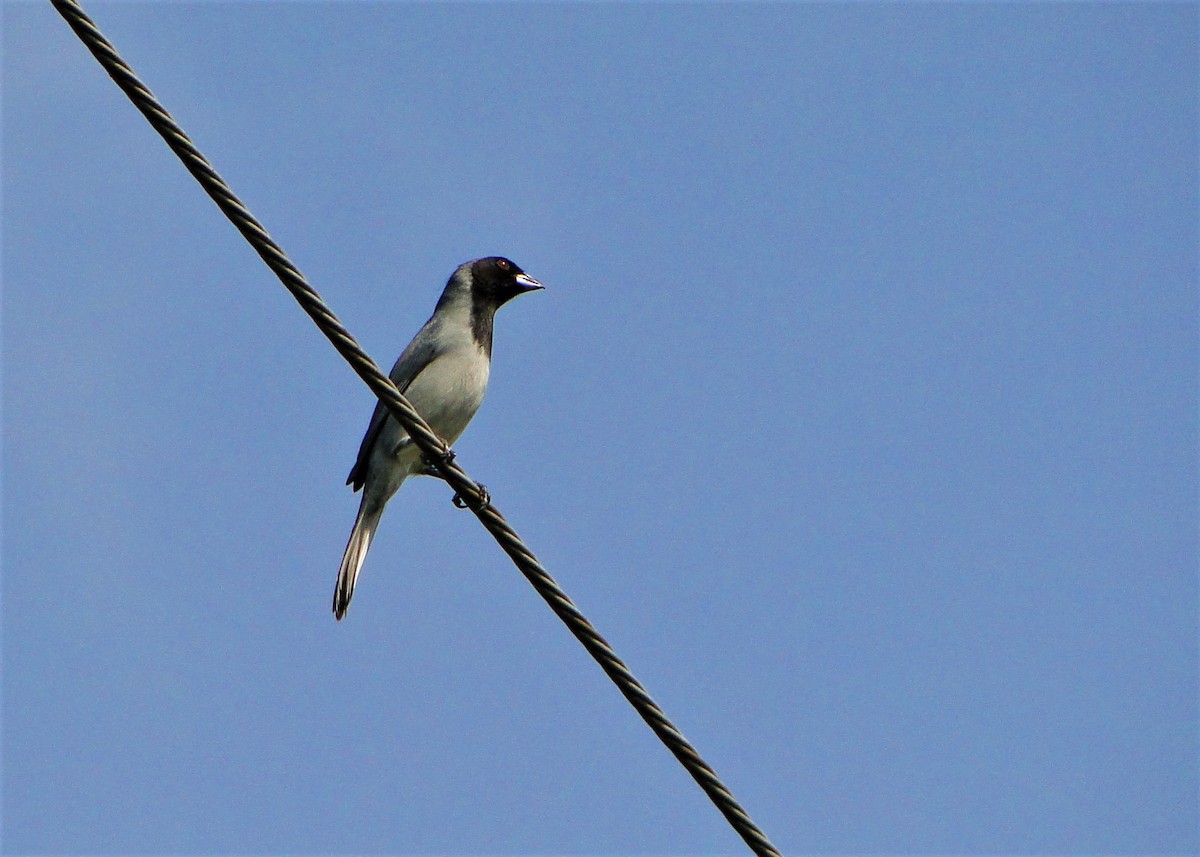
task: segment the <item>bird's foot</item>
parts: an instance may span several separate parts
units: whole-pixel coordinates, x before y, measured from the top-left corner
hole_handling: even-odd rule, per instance
[[[483,484],[477,484],[478,492],[478,496],[469,499],[465,497],[460,493],[456,493],[452,499],[453,504],[460,509],[466,509],[470,508],[479,511],[490,504],[490,495],[486,488]]]
[[[456,493],[452,499],[453,504],[458,508],[463,509],[472,508],[478,510],[490,504],[490,495],[484,485],[478,484],[478,495],[470,498],[464,496],[460,493]],[[421,468],[418,472],[419,475],[431,476],[445,481],[445,478],[437,466],[428,459],[424,459]],[[441,464],[449,464],[454,461],[456,454],[451,448],[441,456]]]
[[[421,469],[416,474],[445,480],[442,474],[435,464],[427,458],[423,460]],[[441,463],[446,464],[452,463],[456,457],[456,453],[451,449],[441,456]]]

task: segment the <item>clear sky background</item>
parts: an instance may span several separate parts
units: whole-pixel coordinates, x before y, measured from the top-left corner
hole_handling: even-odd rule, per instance
[[[501,310],[489,400],[457,446],[462,462],[782,851],[798,853],[1195,853],[1197,834],[1197,5],[99,4],[96,21],[385,369],[427,316],[454,266],[477,255],[508,254],[548,287]],[[8,853],[743,854],[741,841],[444,484],[416,479],[392,501],[346,622],[334,623],[328,602],[358,499],[344,484],[374,400],[47,4],[3,4],[3,846]]]

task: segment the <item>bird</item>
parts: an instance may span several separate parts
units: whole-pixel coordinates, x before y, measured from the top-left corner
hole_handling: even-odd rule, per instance
[[[522,294],[544,288],[510,259],[493,255],[461,264],[450,277],[431,316],[403,351],[390,372],[390,378],[438,436],[450,446],[459,438],[483,401],[489,379],[495,314],[502,305]],[[333,614],[339,622],[345,616],[370,545],[386,505],[410,475],[440,475],[382,403],[377,403],[346,484],[363,493],[359,508],[340,566],[333,598]]]

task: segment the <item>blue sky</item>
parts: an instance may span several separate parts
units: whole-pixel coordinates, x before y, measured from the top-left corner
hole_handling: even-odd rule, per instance
[[[502,252],[548,286],[500,312],[489,400],[457,446],[463,464],[785,853],[1195,853],[1197,834],[1197,6],[1193,4],[208,4],[91,4],[97,22],[379,363],[390,367],[461,260]],[[416,479],[392,502],[345,623],[329,614],[333,579],[358,500],[343,484],[374,401],[46,3],[3,4],[3,843],[6,853],[744,854],[731,829],[444,485]]]

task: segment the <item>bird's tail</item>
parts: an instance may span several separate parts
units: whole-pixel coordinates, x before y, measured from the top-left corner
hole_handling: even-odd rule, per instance
[[[378,525],[383,509],[368,510],[364,497],[341,562],[333,599],[333,612],[339,622],[345,615],[352,597],[357,580],[375,531]]]

